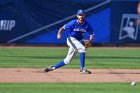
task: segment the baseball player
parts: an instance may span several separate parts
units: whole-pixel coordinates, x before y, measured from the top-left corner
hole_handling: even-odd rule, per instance
[[[59,30],[57,36],[58,39],[61,39],[62,36],[62,32],[67,29],[71,30],[70,31],[70,33],[67,39],[67,44],[69,47],[68,53],[65,59],[61,61],[55,65],[49,67],[44,70],[46,72],[52,71],[65,65],[71,62],[77,52],[81,53],[80,54],[80,62],[81,68],[80,73],[89,74],[91,74],[91,72],[85,69],[85,58],[86,48],[88,48],[91,44],[91,43],[94,38],[94,34],[93,30],[89,24],[85,19],[85,14],[83,10],[78,10],[77,15],[77,19],[75,20],[73,20],[66,24],[62,27]],[[82,45],[82,40],[86,32],[87,32],[91,35],[90,36],[89,40],[85,41],[85,46],[83,43]]]

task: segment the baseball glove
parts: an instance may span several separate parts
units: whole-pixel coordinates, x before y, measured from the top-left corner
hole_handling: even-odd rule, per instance
[[[91,42],[88,40],[84,40],[84,42],[85,48],[89,48],[91,46]]]

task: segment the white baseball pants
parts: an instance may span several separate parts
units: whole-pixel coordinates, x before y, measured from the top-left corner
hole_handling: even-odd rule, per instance
[[[81,44],[82,43],[75,38],[73,37],[68,37],[67,40],[67,44],[69,47],[68,53],[65,59],[64,58],[64,63],[67,64],[71,62],[77,52],[81,53],[85,53],[86,52],[86,48]]]

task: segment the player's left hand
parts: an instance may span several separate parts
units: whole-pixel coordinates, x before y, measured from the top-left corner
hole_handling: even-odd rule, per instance
[[[84,40],[85,48],[89,48],[91,45],[91,41],[89,40]]]

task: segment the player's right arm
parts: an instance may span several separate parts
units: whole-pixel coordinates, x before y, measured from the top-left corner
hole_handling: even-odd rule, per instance
[[[71,29],[71,28],[73,25],[75,21],[76,20],[73,20],[71,21],[63,26],[63,27],[60,28],[57,35],[57,39],[61,39],[62,35],[62,32],[66,29]]]
[[[61,27],[58,32],[57,37],[57,39],[61,39],[62,35],[61,34],[65,29],[62,27]]]

